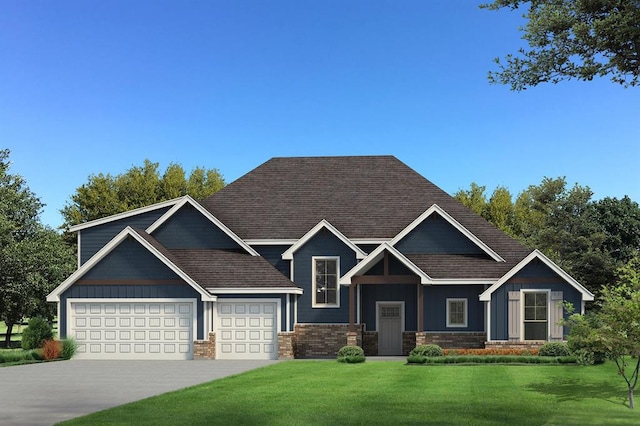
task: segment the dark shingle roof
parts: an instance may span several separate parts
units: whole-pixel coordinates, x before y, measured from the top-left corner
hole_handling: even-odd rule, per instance
[[[260,256],[253,256],[249,254],[225,250],[201,249],[168,249],[147,232],[139,229],[133,229],[135,231],[168,259],[196,282],[202,289],[213,288],[296,288],[297,286],[271,265],[267,260]]]
[[[391,239],[433,204],[437,204],[506,260],[507,264],[512,266],[527,255],[530,251],[471,211],[445,192],[393,156],[359,156],[355,157],[319,157],[273,158],[240,178],[202,202],[205,207],[243,239],[298,239],[321,220],[326,219],[350,239],[372,238]]]
[[[465,255],[417,254],[405,256],[423,271],[432,278],[437,279],[441,279],[445,278],[452,279],[474,278],[483,279],[495,279],[499,278],[508,272],[514,265],[510,262],[497,262],[489,257]]]

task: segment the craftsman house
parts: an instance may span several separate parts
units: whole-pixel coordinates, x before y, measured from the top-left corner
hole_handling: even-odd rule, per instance
[[[204,200],[197,201],[187,196],[71,227],[77,234],[79,268],[47,297],[58,304],[60,337],[74,336],[78,344],[78,357],[125,359],[274,359],[280,357],[329,357],[346,343],[362,345],[368,355],[402,355],[420,343],[434,343],[451,348],[541,344],[545,341],[563,339],[567,331],[558,322],[563,316],[562,301],[569,301],[580,310],[594,295],[540,252],[529,250],[485,221],[429,181],[392,156],[273,158]]]

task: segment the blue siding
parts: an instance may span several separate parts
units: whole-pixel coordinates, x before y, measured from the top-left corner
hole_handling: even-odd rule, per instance
[[[582,302],[582,297],[581,293],[565,281],[552,270],[545,265],[534,261],[523,268],[518,273],[492,294],[491,305],[491,340],[508,340],[508,291],[531,290],[539,290],[562,291],[564,300],[570,302],[579,310]],[[525,283],[513,283],[520,278],[527,278],[529,282]],[[564,334],[568,334],[568,330],[565,326]],[[540,279],[539,283],[535,281],[536,277]]]
[[[146,229],[171,208],[169,207],[159,209],[111,222],[85,229],[80,231],[80,263],[83,264],[95,254],[121,231],[128,226],[142,229]]]
[[[259,245],[252,248],[256,251],[285,276],[290,279],[290,265],[291,261],[282,259],[282,255],[290,246],[286,245],[266,246]]]
[[[242,249],[239,244],[232,239],[213,223],[190,205],[185,205],[157,229],[153,232],[153,236],[162,244],[169,249],[228,249],[233,250]]]
[[[405,331],[417,331],[417,286],[414,284],[373,284],[371,285],[361,285],[361,317],[362,323],[366,324],[366,330],[377,330],[376,317],[376,302],[381,301],[405,301]]]
[[[437,214],[432,214],[394,246],[403,253],[410,254],[485,254],[482,250],[448,222]]]
[[[425,286],[424,293],[424,321],[425,331],[473,332],[484,331],[485,327],[485,315],[484,302],[479,302],[479,296],[484,290],[484,286],[478,285],[444,285],[442,286]],[[446,298],[467,298],[467,327],[446,327]]]
[[[289,295],[281,294],[226,294],[224,295],[218,295],[218,301],[222,301],[225,299],[279,299],[281,306],[281,327],[280,332],[286,332],[286,310],[287,306],[286,303],[286,299]],[[292,297],[290,305],[291,310],[290,315],[290,321],[289,325],[291,330],[293,330],[294,312],[294,300]]]
[[[400,261],[392,255],[389,255],[388,266],[390,275],[416,275]],[[384,259],[382,259],[375,264],[368,270],[363,275],[384,275]]]
[[[340,240],[329,232],[319,232],[294,253],[294,282],[305,292],[298,298],[298,322],[303,323],[348,323],[348,287],[340,286],[340,308],[312,308],[312,256],[340,256],[340,272],[341,276],[350,270],[356,263],[355,253]]]
[[[181,279],[156,257],[152,254],[137,241],[131,238],[127,238],[120,244],[116,247],[104,258],[82,277],[82,280],[111,279],[151,279],[156,280]]]
[[[137,285],[133,284],[111,285],[73,285],[62,294],[60,304],[60,311],[59,332],[61,338],[66,338],[67,322],[67,298],[125,298],[129,299],[136,298],[142,299],[157,298],[184,298],[197,299],[197,339],[203,339],[204,333],[204,310],[200,295],[197,291],[185,283],[186,284],[156,285]]]

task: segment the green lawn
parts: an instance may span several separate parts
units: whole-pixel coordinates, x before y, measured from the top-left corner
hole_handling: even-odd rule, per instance
[[[175,392],[162,395],[76,419],[67,424],[91,424],[208,425],[213,424],[236,425],[297,425],[318,424],[331,425],[478,424],[509,424],[528,425],[561,424],[640,424],[640,410],[630,410],[626,404],[626,392],[623,380],[615,374],[615,366],[610,363],[592,367],[524,365],[465,365],[409,366],[399,362],[367,362],[363,364],[341,364],[331,361],[290,361]]]

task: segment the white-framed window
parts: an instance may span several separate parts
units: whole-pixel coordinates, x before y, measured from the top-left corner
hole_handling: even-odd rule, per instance
[[[340,307],[339,286],[338,282],[340,268],[339,263],[339,257],[327,256],[312,257],[313,277],[313,302],[312,307]]]
[[[446,298],[446,327],[467,327],[467,298]]]
[[[549,314],[548,310],[549,302],[549,291],[527,291],[523,293],[523,317],[524,333],[523,340],[532,340],[539,341],[548,339],[549,319]]]

